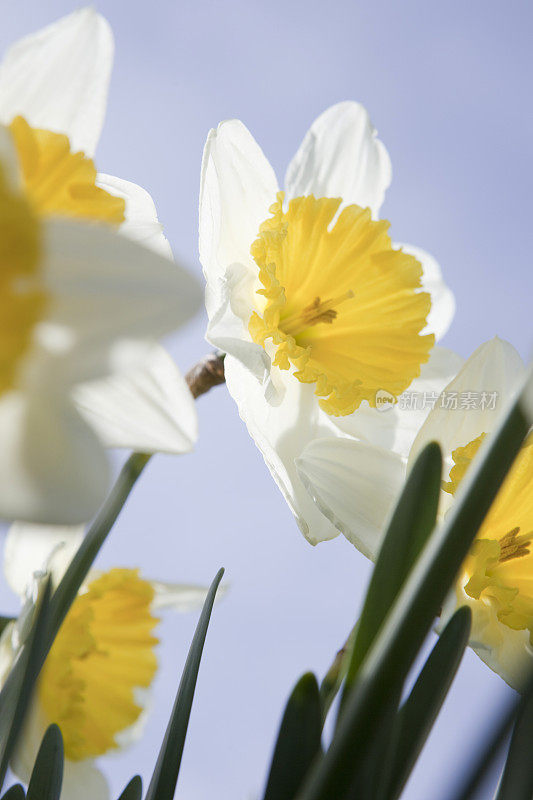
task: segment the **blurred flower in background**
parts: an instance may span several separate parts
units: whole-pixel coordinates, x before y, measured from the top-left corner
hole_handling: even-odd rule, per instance
[[[202,606],[207,591],[204,587],[147,580],[141,577],[137,569],[115,568],[104,572],[92,569],[67,615],[45,663],[20,741],[12,762],[12,770],[27,783],[46,728],[54,721],[60,726],[65,746],[65,771],[62,800],[108,797],[105,778],[94,762],[96,758],[123,748],[137,740],[142,733],[150,697],[149,691],[157,669],[155,628],[158,622],[157,611],[168,609],[183,612]],[[49,572],[55,585],[60,580],[83,537],[83,529],[39,526],[16,523],[11,528],[4,547],[4,574],[7,582],[24,604],[19,618],[6,626],[0,640],[0,681],[4,681],[27,635],[42,578]]]
[[[98,439],[70,402],[73,386],[83,414],[108,445],[180,452],[190,450],[197,436],[194,403],[175,365],[154,340],[188,320],[200,306],[200,296],[194,280],[173,262],[150,196],[136,185],[97,173],[92,158],[103,121],[114,45],[108,23],[92,9],[83,9],[18,42],[7,52],[0,67],[0,119],[8,126],[2,130],[1,164],[4,247],[2,382],[0,402],[0,427],[5,441],[0,466],[0,516],[69,525],[91,517],[107,490],[107,464]],[[114,372],[110,384],[99,379]],[[98,378],[88,387],[77,385]],[[133,373],[118,377],[131,366]]]

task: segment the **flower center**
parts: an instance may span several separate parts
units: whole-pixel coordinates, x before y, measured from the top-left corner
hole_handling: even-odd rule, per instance
[[[124,221],[125,200],[116,197],[96,186],[97,172],[93,162],[81,152],[73,153],[67,136],[49,131],[30,127],[23,117],[17,116],[9,126],[16,148],[26,192],[36,211],[41,215],[56,215],[91,219],[117,225]]]
[[[64,739],[66,757],[74,761],[96,757],[118,747],[116,736],[137,721],[143,708],[136,702],[136,691],[150,686],[157,668],[154,647],[158,640],[151,633],[158,621],[150,612],[154,594],[152,585],[138,577],[138,570],[113,569],[90,582],[87,591],[76,598],[54,642],[42,671],[38,688],[39,700],[48,721],[58,723]]]
[[[533,642],[533,555],[531,551],[533,536],[533,434],[529,434],[485,519],[463,568],[464,591],[471,597],[493,608],[499,621],[515,630],[529,630]],[[450,481],[443,485],[444,490],[454,494],[485,435],[481,435],[465,446],[457,448],[452,454],[454,465],[450,472]]]
[[[251,246],[251,253],[259,269],[259,280],[263,287],[257,291],[257,309],[251,316],[248,329],[254,341],[264,346],[270,340],[276,349],[273,364],[282,369],[296,368],[293,375],[303,383],[315,383],[321,407],[331,415],[351,414],[365,400],[374,407],[377,392],[381,389],[396,397],[420,374],[420,365],[427,361],[434,342],[434,335],[420,335],[430,308],[430,295],[420,291],[422,267],[414,257],[392,247],[387,221],[372,221],[370,210],[354,205],[346,207],[338,214],[342,200],[338,198],[299,197],[290,201],[287,210],[283,210],[284,195],[281,191],[270,209],[272,216],[261,224],[258,237]]]
[[[47,299],[40,277],[39,269],[41,250],[41,235],[39,221],[27,199],[11,187],[3,169],[0,164],[0,395],[14,387],[21,360],[31,345],[34,327],[43,314]]]

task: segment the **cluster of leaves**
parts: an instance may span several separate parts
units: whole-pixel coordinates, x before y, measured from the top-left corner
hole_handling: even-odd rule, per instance
[[[431,443],[421,454],[411,472],[388,529],[356,627],[320,687],[315,676],[307,673],[297,682],[285,708],[262,800],[394,800],[399,797],[435,720],[461,660],[469,636],[470,610],[462,607],[449,620],[406,697],[404,686],[484,517],[529,429],[518,398],[466,481],[451,512],[440,526],[435,525],[443,464],[438,446]],[[4,779],[31,696],[32,689],[53,639],[147,457],[137,454],[129,459],[106,506],[96,520],[54,594],[48,583],[43,589],[30,635],[0,695],[0,784]],[[530,800],[533,795],[533,769],[529,750],[533,728],[533,677],[518,700],[487,738],[470,772],[449,800],[472,799],[488,768],[513,728],[505,766],[497,793],[497,800]],[[200,662],[215,595],[222,576],[222,569],[213,581],[196,630],[152,779],[144,796],[145,800],[171,800],[174,796]],[[63,750],[60,730],[52,724],[43,740],[26,794],[19,783],[6,791],[1,800],[58,800],[62,788]],[[118,800],[143,800],[142,780],[136,775],[126,787]],[[334,731],[327,748],[323,747],[323,726],[334,707],[336,715]]]

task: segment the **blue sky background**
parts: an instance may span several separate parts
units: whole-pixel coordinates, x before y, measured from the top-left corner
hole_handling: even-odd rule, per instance
[[[526,358],[531,342],[531,205],[533,125],[530,98],[531,4],[525,0],[455,0],[304,1],[221,0],[217,2],[104,0],[95,5],[112,23],[116,39],[116,57],[107,120],[97,156],[98,169],[140,183],[152,193],[176,255],[200,275],[197,257],[197,204],[200,161],[206,133],[223,118],[241,117],[260,142],[280,176],[314,116],[341,99],[357,99],[365,104],[392,157],[394,178],[382,213],[392,221],[393,238],[418,244],[436,255],[459,302],[455,323],[444,343],[466,356],[495,333],[510,340]],[[158,456],[148,468],[100,558],[100,565],[139,565],[147,577],[208,583],[220,565],[225,565],[232,591],[215,609],[199,683],[177,796],[191,800],[248,800],[259,795],[284,700],[297,677],[308,668],[322,674],[356,618],[370,566],[342,537],[313,549],[304,541],[223,387],[199,401],[200,441],[194,454],[181,459]],[[406,800],[444,800],[454,775],[467,763],[477,740],[512,692],[472,654],[468,653],[437,725],[404,796]],[[168,615],[161,626],[161,666],[144,741],[126,753],[105,760],[105,767],[116,794],[136,770],[149,777],[197,617]],[[1,48],[77,7],[66,0],[4,0]],[[209,349],[203,339],[205,319],[200,318],[169,345],[183,370]],[[3,612],[16,606],[2,589]]]

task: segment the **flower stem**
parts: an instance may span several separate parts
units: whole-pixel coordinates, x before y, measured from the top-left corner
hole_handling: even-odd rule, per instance
[[[224,354],[217,352],[205,356],[190,369],[185,377],[187,383],[195,399],[208,391],[215,386],[225,382],[224,367]]]

